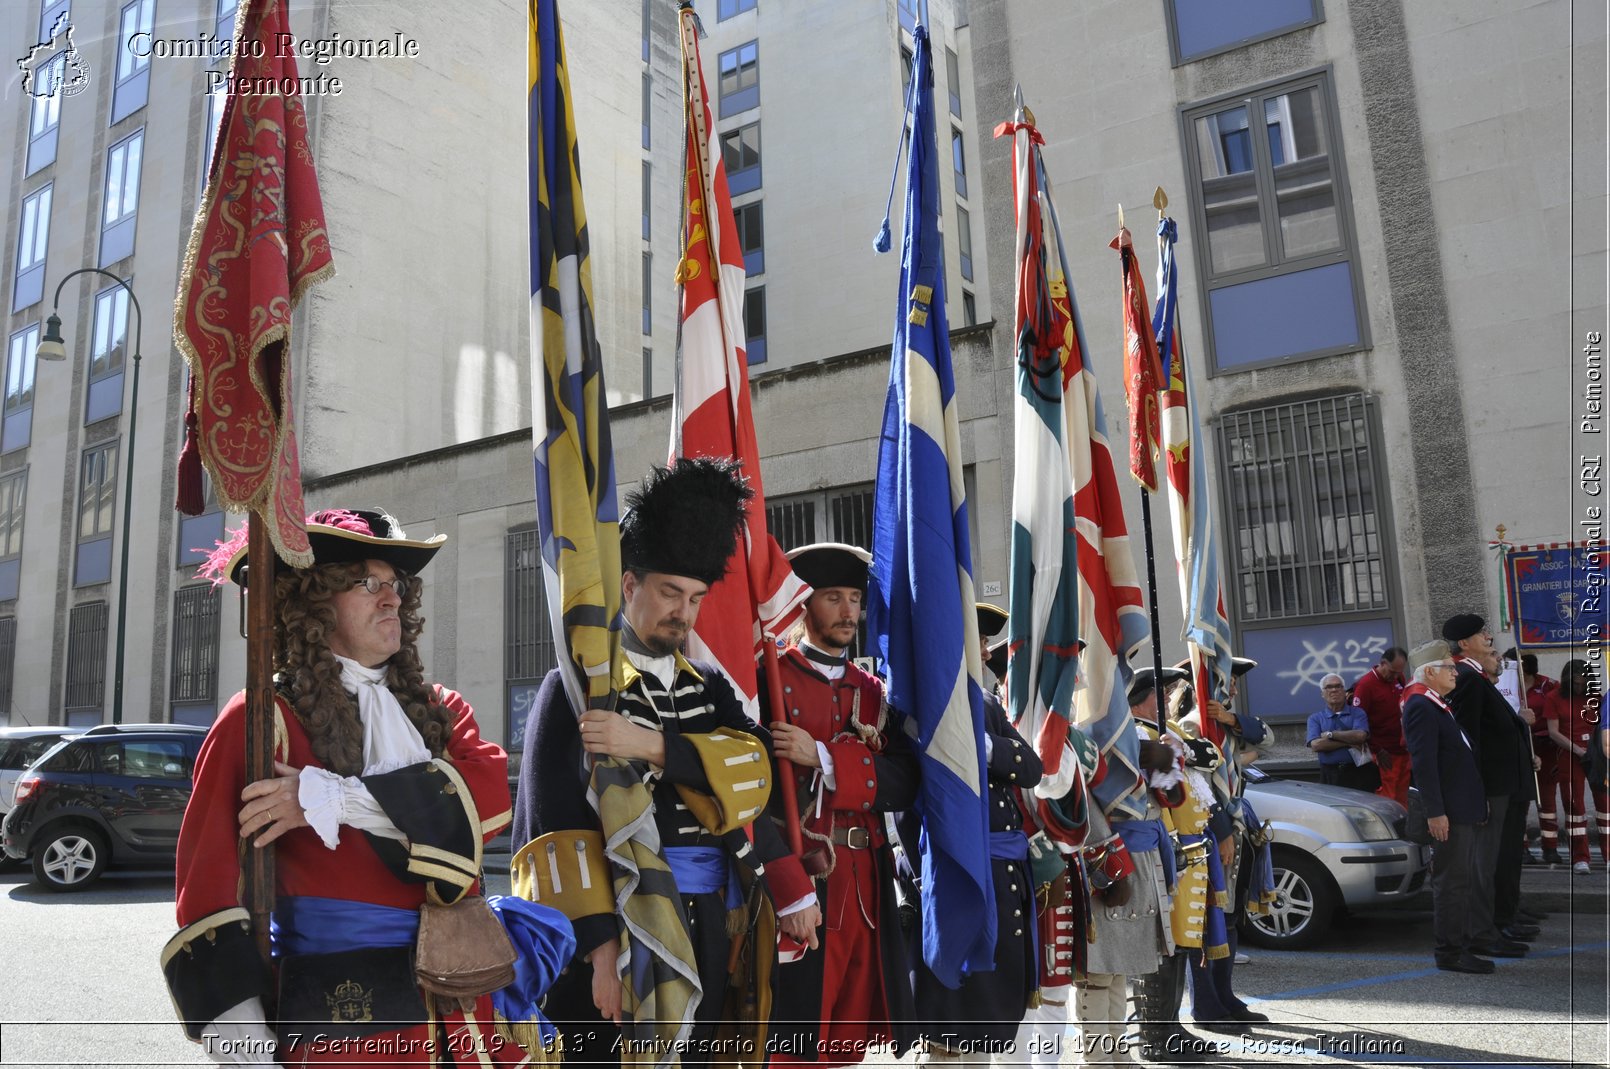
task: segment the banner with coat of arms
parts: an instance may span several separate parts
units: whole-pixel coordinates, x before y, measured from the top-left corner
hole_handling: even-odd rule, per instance
[[[1609,579],[1610,552],[1602,545],[1559,544],[1509,547],[1503,558],[1503,573],[1510,607],[1514,616],[1521,650],[1543,650],[1602,645],[1610,641],[1610,600],[1606,586]]]

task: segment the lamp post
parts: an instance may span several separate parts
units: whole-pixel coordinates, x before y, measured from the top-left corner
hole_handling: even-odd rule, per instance
[[[106,270],[86,267],[71,272],[61,280],[53,298],[52,314],[48,318],[45,332],[36,350],[36,359],[48,361],[64,361],[67,356],[58,313],[60,294],[68,281],[81,274],[98,274],[110,279],[126,291],[134,311],[133,366],[128,412],[127,458],[125,464],[124,510],[117,604],[112,724],[122,723],[125,652],[125,633],[132,508],[132,490],[140,363],[141,310],[133,289],[125,280]]]

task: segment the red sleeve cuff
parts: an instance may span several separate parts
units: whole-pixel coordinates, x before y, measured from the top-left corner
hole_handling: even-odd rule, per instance
[[[827,794],[827,804],[835,811],[870,812],[877,795],[877,777],[873,754],[862,742],[836,742],[824,744],[833,762],[835,789]]]
[[[815,892],[814,882],[805,872],[799,858],[790,854],[765,862],[764,877],[776,908],[781,909]]]

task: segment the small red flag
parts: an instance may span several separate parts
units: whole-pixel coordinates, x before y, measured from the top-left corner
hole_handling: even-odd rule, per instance
[[[294,54],[280,45],[291,36],[284,0],[251,0],[238,22],[226,103],[204,197],[195,217],[176,297],[175,342],[190,367],[190,393],[176,507],[194,515],[203,505],[198,460],[211,475],[217,499],[225,508],[258,512],[265,520],[278,556],[295,567],[311,566],[296,442],[289,346],[292,312],[306,290],[334,273]]]
[[[1130,418],[1129,459],[1131,474],[1148,492],[1156,492],[1159,488],[1155,464],[1161,447],[1159,394],[1164,384],[1156,340],[1152,332],[1150,310],[1143,279],[1138,268],[1129,230],[1122,226],[1109,246],[1120,252],[1123,279],[1125,352],[1124,359],[1125,389]]]

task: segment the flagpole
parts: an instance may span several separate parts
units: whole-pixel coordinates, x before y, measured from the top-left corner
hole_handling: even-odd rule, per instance
[[[254,510],[248,514],[247,588],[248,592],[247,638],[246,781],[253,782],[274,777],[274,731],[273,641],[275,612],[275,553],[266,521]],[[269,919],[275,905],[275,845],[271,843],[248,848],[247,900],[255,942],[265,962],[270,960]]]
[[[1513,648],[1516,655],[1515,668],[1518,690],[1518,699],[1522,705],[1526,705],[1526,688],[1524,672],[1520,662],[1521,656],[1520,631],[1517,606],[1511,603],[1509,613]],[[1508,558],[1512,545],[1505,540],[1506,527],[1500,523],[1496,528],[1499,553],[1500,575],[1500,604],[1501,610],[1507,597],[1509,568]],[[1534,781],[1534,795],[1541,814],[1544,804],[1531,725],[1526,725],[1525,735],[1528,746],[1529,765]],[[1548,803],[1552,808],[1553,802],[1551,798]]]

